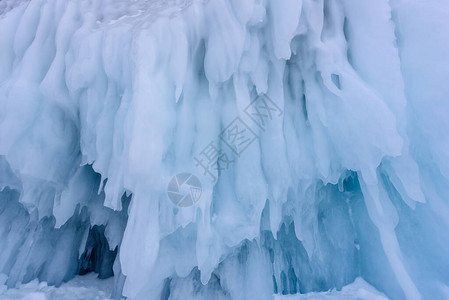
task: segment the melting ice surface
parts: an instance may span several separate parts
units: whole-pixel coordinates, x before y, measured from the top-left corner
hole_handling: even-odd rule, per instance
[[[354,280],[373,287],[391,299],[449,299],[449,290],[449,60],[449,7],[444,0],[415,1],[397,0],[358,1],[354,0],[211,0],[207,1],[41,0],[22,1],[2,0],[0,4],[0,262],[1,284],[13,288],[38,280],[57,287],[78,275],[95,272],[103,279],[113,276],[112,298],[138,299],[272,299],[276,295],[300,294],[320,295],[329,289],[346,296]],[[227,146],[222,134],[237,119],[246,125],[257,138],[241,153],[234,148],[228,153],[232,161],[224,170],[212,168],[206,173],[195,160],[210,143],[223,152]],[[201,196],[194,205],[177,208],[167,196],[167,185],[173,176],[184,172],[195,175],[201,183]],[[265,114],[274,113],[262,127],[252,122],[245,108],[265,94],[280,111],[260,110]]]

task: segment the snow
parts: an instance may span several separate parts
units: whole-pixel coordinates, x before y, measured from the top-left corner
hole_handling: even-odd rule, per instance
[[[23,284],[16,289],[8,289],[4,286],[0,286],[0,296],[5,300],[46,300],[59,299],[63,300],[67,299],[74,300],[110,300],[113,282],[112,278],[104,280],[98,279],[94,272],[84,276],[77,276],[69,282],[63,284],[58,288],[48,286],[45,282],[39,283],[35,280],[27,284]],[[305,294],[289,295],[275,295],[274,300],[301,300],[305,299],[324,300],[354,300],[358,299],[369,300],[389,300],[385,296],[377,291],[362,279],[358,277],[354,282],[344,287],[339,291],[334,290],[326,292],[314,292]]]
[[[98,272],[102,278],[112,275],[106,291],[101,284],[87,288],[86,293],[100,292],[113,298],[146,299],[272,299],[274,294],[297,295],[286,298],[341,297],[408,299],[444,299],[448,297],[449,209],[449,101],[449,9],[444,0],[415,1],[395,0],[362,1],[346,0],[141,0],[50,0],[0,1],[0,272],[7,294],[28,290],[29,297],[37,298],[64,292],[84,284],[80,272]],[[201,195],[194,205],[178,208],[168,197],[167,188],[174,175],[191,174],[201,183]],[[179,193],[198,192],[199,187],[178,181]]]
[[[74,278],[69,282],[63,284],[59,287],[49,286],[44,282],[39,283],[36,279],[26,284],[21,285],[15,289],[6,289],[6,286],[0,286],[0,298],[6,300],[54,300],[58,299],[83,300],[111,300],[110,296],[112,291],[113,278],[105,279],[102,280],[97,278],[98,274],[90,273],[84,276],[78,276]]]
[[[284,295],[286,296],[275,295],[275,300],[355,300],[359,299],[368,300],[388,300],[388,298],[384,295],[376,290],[362,279],[357,277],[354,282],[348,285],[343,287],[341,291],[332,290],[325,292],[313,292],[305,294],[299,295]]]

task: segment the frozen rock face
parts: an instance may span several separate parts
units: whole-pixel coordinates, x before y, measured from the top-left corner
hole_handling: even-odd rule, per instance
[[[1,0],[0,7],[0,269],[7,287],[40,279],[57,286],[81,272],[97,271],[103,278],[115,274],[114,296],[140,299],[273,299],[273,293],[290,294],[340,289],[360,276],[392,299],[447,299],[449,295],[449,117],[449,8],[445,1],[268,0],[150,1],[100,0],[87,1],[38,0],[24,1]],[[167,194],[167,185],[176,174],[192,174],[178,176],[184,189]],[[190,192],[182,182],[189,182],[191,198],[180,198],[178,194]]]

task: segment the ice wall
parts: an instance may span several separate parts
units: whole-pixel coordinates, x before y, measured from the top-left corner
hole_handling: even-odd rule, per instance
[[[448,221],[449,169],[449,84],[449,8],[445,1],[365,0],[199,1],[41,0],[21,1],[1,0],[0,7],[0,269],[10,287],[37,278],[59,286],[82,270],[85,254],[97,244],[89,242],[89,228],[102,228],[110,251],[102,251],[97,260],[107,260],[115,250],[115,295],[138,299],[273,299],[273,293],[289,294],[340,288],[360,276],[392,299],[444,299],[449,297]],[[226,170],[203,172],[195,160],[210,143],[224,150],[226,146],[221,135],[235,119],[244,122],[257,138],[241,153],[230,153],[233,161]],[[173,175],[183,172],[196,174],[202,185],[201,199],[193,206],[178,208],[167,198],[167,185]],[[273,116],[262,127],[250,122],[247,106],[264,95],[275,105]],[[110,273],[111,261],[104,266],[105,275]],[[96,240],[105,248],[101,233]]]

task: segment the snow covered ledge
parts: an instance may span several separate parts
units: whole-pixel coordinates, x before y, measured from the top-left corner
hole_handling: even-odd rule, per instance
[[[78,276],[68,282],[63,284],[58,288],[48,285],[44,282],[39,283],[36,279],[30,283],[21,285],[16,289],[7,289],[6,286],[0,287],[0,296],[5,300],[48,300],[59,299],[82,300],[90,299],[101,300],[111,300],[113,280],[109,279],[103,280],[96,278],[96,274],[92,273],[84,276]],[[321,300],[355,300],[359,299],[382,300],[387,300],[387,298],[376,290],[362,279],[358,277],[354,282],[344,287],[341,291],[313,292],[305,294],[287,295],[283,296],[279,295],[275,295],[274,300],[304,300],[308,299]]]

